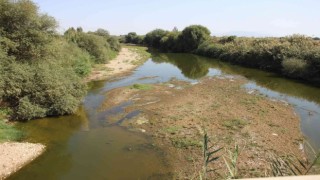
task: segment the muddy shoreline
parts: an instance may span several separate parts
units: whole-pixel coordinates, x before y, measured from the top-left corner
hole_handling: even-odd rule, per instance
[[[234,148],[237,144],[241,151],[238,162],[239,173],[241,178],[271,176],[269,160],[270,156],[274,154],[279,155],[292,154],[304,160],[305,155],[300,147],[303,142],[303,137],[300,130],[300,119],[295,113],[292,106],[285,102],[273,100],[254,92],[248,92],[241,86],[247,81],[239,77],[229,79],[225,78],[204,78],[198,83],[191,83],[179,81],[173,81],[162,84],[151,85],[146,89],[142,89],[131,87],[118,88],[110,91],[106,94],[107,98],[100,109],[107,109],[125,102],[130,101],[134,104],[126,108],[126,113],[139,110],[140,114],[132,119],[125,121],[120,125],[145,133],[153,138],[155,144],[166,152],[174,168],[175,177],[180,179],[198,176],[203,163],[202,152],[202,139],[204,131],[208,133],[213,144],[216,148],[223,147],[225,151],[221,151],[220,156],[225,156],[227,150]],[[218,168],[220,174],[226,174],[225,162],[221,158],[210,168]],[[121,117],[113,117],[115,121]],[[217,178],[212,173],[212,178]]]

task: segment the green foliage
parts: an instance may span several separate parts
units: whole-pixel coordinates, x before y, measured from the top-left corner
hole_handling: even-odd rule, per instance
[[[15,113],[15,117],[18,119],[24,119],[28,120],[32,119],[36,117],[45,117],[46,115],[46,109],[39,106],[38,104],[30,102],[30,99],[26,96],[19,100],[19,105],[18,105]]]
[[[210,38],[210,32],[206,27],[199,25],[192,25],[187,27],[181,32],[180,32],[176,29],[170,32],[169,31],[165,31],[161,29],[157,29],[150,32],[146,35],[144,41],[148,46],[152,47],[159,48],[164,51],[169,52],[191,52],[197,49],[200,44]]]
[[[160,42],[163,37],[167,34],[167,31],[160,29],[156,29],[152,31],[148,33],[147,33],[144,39],[144,42],[147,46],[156,48],[160,48],[160,44],[161,44]]]
[[[164,131],[171,134],[175,134],[181,130],[181,127],[179,126],[171,126],[169,127],[164,129]]]
[[[133,89],[144,90],[148,90],[152,89],[152,86],[148,84],[134,84],[130,87]]]
[[[51,50],[50,56],[46,56],[49,57],[55,60],[55,62],[60,64],[60,66],[68,67],[72,67],[74,71],[78,76],[83,77],[87,76],[91,71],[92,67],[94,63],[94,57],[93,59],[87,51],[84,51],[80,48],[74,43],[70,42],[68,42],[63,38],[56,38],[47,48]]]
[[[78,37],[78,32],[72,27],[70,28],[66,31],[64,33],[65,38],[69,41],[74,42],[72,43],[77,43]]]
[[[108,31],[103,29],[100,29],[96,30],[98,31],[85,33],[81,30],[76,30],[73,28],[69,28],[64,34],[64,36],[67,40],[76,44],[77,44],[77,46],[86,51],[94,58],[94,63],[104,63],[108,60],[112,59],[114,57],[115,51],[119,51],[121,49],[121,45],[116,37],[110,35]]]
[[[107,30],[99,28],[99,29],[92,33],[90,34],[94,34],[98,36],[103,37],[111,49],[111,50],[116,51],[120,51],[121,47],[120,43],[119,42],[118,38],[114,37],[116,36],[111,36]]]
[[[53,116],[74,113],[81,102],[86,92],[86,86],[81,78],[88,75],[94,63],[102,63],[112,58],[116,55],[116,51],[120,50],[120,45],[117,38],[110,36],[108,31],[101,29],[91,33],[84,33],[81,27],[68,29],[65,33],[64,38],[58,36],[55,32],[56,22],[52,17],[38,12],[38,8],[31,0],[19,0],[15,1],[7,0],[0,0],[0,89],[0,102],[6,105],[12,110],[11,119],[28,120],[48,116]]]
[[[49,116],[69,114],[75,112],[82,98],[85,94],[85,86],[71,68],[62,67],[57,63],[36,63],[31,65],[12,61],[8,61],[2,64],[2,69],[4,69],[2,77],[3,85],[1,88],[3,91],[2,99],[7,102],[14,112],[11,118],[16,119],[27,120],[40,117]]]
[[[24,136],[23,132],[20,132],[22,131],[16,129],[13,125],[7,123],[2,119],[0,119],[0,143],[8,141],[17,141],[22,140],[22,139]]]
[[[235,36],[226,36],[228,37],[223,37],[218,41],[223,44],[226,43],[234,42],[237,37]]]
[[[289,77],[301,79],[314,82],[320,82],[320,43],[317,41],[309,37],[298,35],[294,35],[289,37],[279,38],[235,38],[230,41],[226,37],[218,38],[214,38],[201,44],[195,52],[197,54],[209,57],[216,58],[233,63],[256,68],[277,72]]]
[[[206,27],[199,25],[192,25],[187,27],[181,32],[180,39],[181,51],[186,52],[192,52],[197,49],[199,45],[210,38],[210,32]]]
[[[0,42],[2,46],[9,56],[15,56],[16,60],[23,61],[29,61],[37,59],[42,58],[47,54],[46,50],[45,45],[51,42],[55,34],[55,29],[57,25],[56,21],[51,17],[45,14],[39,14],[38,8],[32,1],[26,0],[19,0],[15,1],[7,0],[0,0],[0,35],[2,40]]]
[[[109,55],[109,44],[107,44],[105,40],[96,35],[92,34],[80,33],[78,36],[77,43],[79,47],[87,51],[91,55],[95,58],[95,63],[105,63],[108,59],[109,61],[108,53]]]
[[[238,172],[237,163],[239,155],[240,154],[238,145],[236,145],[234,151],[228,150],[228,155],[230,156],[223,157],[224,160],[228,170],[228,179],[237,179],[238,177]]]
[[[286,76],[318,83],[320,82],[320,41],[315,38],[308,37],[301,35],[296,35],[280,38],[251,38],[231,36],[225,37],[210,37],[210,32],[206,27],[199,25],[192,25],[187,27],[180,33],[176,28],[171,32],[159,29],[154,30],[148,33],[144,38],[144,42],[147,46],[157,48],[165,52],[178,52],[193,53],[204,56],[218,59],[240,65],[276,72]]]
[[[162,51],[169,52],[174,52],[179,51],[179,45],[178,40],[179,36],[179,32],[175,31],[171,31],[173,32],[168,32],[166,35],[161,38],[160,43],[160,48]]]
[[[110,36],[107,40],[108,44],[109,43],[111,50],[116,51],[117,51],[117,52],[121,50],[121,45],[118,38],[114,36]]]
[[[142,36],[137,35],[135,32],[132,32],[128,33],[127,36],[126,34],[124,38],[125,38],[124,42],[126,43],[137,44],[143,44],[144,42],[144,37]]]
[[[100,29],[98,29],[92,34],[95,34],[99,36],[106,37],[104,38],[109,38],[110,36],[110,34],[107,30],[99,28]],[[83,32],[82,30],[81,32]]]
[[[283,71],[285,74],[291,77],[303,77],[306,72],[307,74],[308,65],[306,61],[301,59],[293,58],[288,58],[290,59],[285,59],[282,61]]]
[[[235,130],[243,128],[244,126],[248,124],[245,120],[239,119],[230,119],[232,120],[227,120],[223,122],[223,126],[224,126],[230,129]]]
[[[218,170],[216,169],[208,170],[209,163],[211,163],[211,164],[220,159],[220,155],[216,155],[222,150],[222,148],[218,148],[214,150],[211,150],[215,147],[213,146],[209,146],[210,140],[206,132],[205,133],[203,139],[203,159],[204,157],[203,174],[202,172],[204,179],[207,179],[207,173],[209,172],[213,172],[221,176],[221,175],[216,172]],[[200,177],[202,177],[201,175],[200,173]]]
[[[174,147],[179,148],[185,149],[193,147],[200,148],[198,147],[202,147],[202,146],[201,142],[198,141],[193,139],[182,137],[184,138],[171,138],[171,141]]]

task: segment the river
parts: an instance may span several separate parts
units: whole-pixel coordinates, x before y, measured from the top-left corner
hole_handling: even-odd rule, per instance
[[[116,125],[109,126],[108,117],[123,113],[127,104],[105,110],[100,109],[101,104],[106,98],[105,93],[112,89],[137,83],[157,83],[166,82],[174,78],[180,80],[194,82],[205,76],[244,76],[250,81],[242,87],[256,90],[271,98],[285,101],[293,105],[296,112],[301,118],[301,130],[307,141],[315,149],[320,149],[320,88],[307,85],[297,81],[287,79],[272,73],[228,64],[217,60],[189,54],[181,54],[161,53],[153,52],[151,58],[138,68],[129,76],[109,81],[98,81],[89,83],[89,91],[78,111],[75,115],[35,120],[25,123],[21,123],[17,126],[26,133],[26,141],[46,144],[47,148],[46,152],[34,161],[13,175],[9,179],[109,179],[165,179],[172,174],[170,166],[167,162],[165,152],[155,147],[152,143],[152,139],[142,133],[133,132]]]

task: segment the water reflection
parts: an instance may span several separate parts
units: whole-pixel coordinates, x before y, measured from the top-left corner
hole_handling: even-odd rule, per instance
[[[204,60],[198,56],[197,56],[190,54],[184,54],[170,53],[166,54],[154,53],[152,57],[153,62],[158,63],[162,63],[164,62],[172,64],[180,69],[183,75],[188,78],[193,79],[198,79],[205,76],[209,73],[210,63],[206,61],[202,61]]]

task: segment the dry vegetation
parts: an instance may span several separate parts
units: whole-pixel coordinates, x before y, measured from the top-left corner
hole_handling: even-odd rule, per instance
[[[215,148],[222,147],[226,149],[231,149],[238,145],[240,149],[240,154],[238,162],[239,174],[240,177],[259,177],[272,175],[270,170],[269,161],[270,155],[274,153],[278,155],[293,154],[300,158],[304,157],[303,152],[298,148],[303,139],[299,127],[299,118],[294,112],[292,107],[285,103],[269,99],[254,93],[250,94],[240,86],[246,81],[238,78],[234,79],[207,78],[198,83],[191,84],[186,82],[173,81],[168,84],[152,85],[142,85],[116,89],[107,93],[107,99],[102,108],[108,108],[112,106],[120,104],[128,100],[134,102],[132,106],[126,108],[126,114],[135,110],[141,110],[140,114],[134,118],[123,122],[122,125],[138,130],[152,136],[157,146],[165,150],[174,168],[176,178],[198,177],[203,164],[202,149],[202,142],[204,130],[208,132]],[[212,168],[220,168],[219,173],[224,177],[226,173],[226,167],[222,157],[219,160],[211,164]],[[226,151],[220,151],[219,156],[226,155]],[[212,172],[209,176],[218,177]]]

